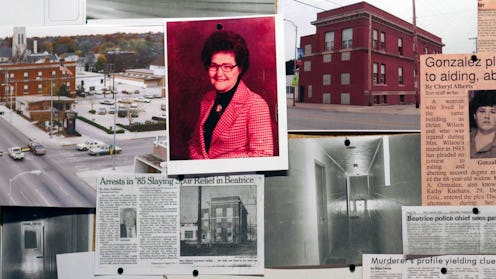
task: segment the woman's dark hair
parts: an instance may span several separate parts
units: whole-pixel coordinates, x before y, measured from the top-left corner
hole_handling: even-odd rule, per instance
[[[492,106],[496,106],[496,90],[477,90],[472,92],[471,93],[470,103],[469,107],[470,123],[470,127],[473,128],[477,128],[477,126],[474,118],[473,117],[479,107],[487,106],[492,107]]]
[[[240,77],[242,77],[249,67],[249,51],[245,39],[240,35],[232,31],[215,31],[207,38],[205,42],[201,54],[201,58],[204,66],[207,71],[211,63],[212,55],[218,52],[225,51],[234,51],[236,63],[242,70]]]

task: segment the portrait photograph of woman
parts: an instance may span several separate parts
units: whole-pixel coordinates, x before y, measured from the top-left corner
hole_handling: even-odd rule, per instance
[[[478,90],[470,92],[470,107],[469,112],[470,116],[470,156],[472,159],[487,158],[496,158],[496,90]]]
[[[284,88],[284,63],[280,57],[282,53],[276,43],[277,16],[212,19],[205,20],[166,22],[168,94],[169,113],[168,117],[169,149],[168,174],[190,174],[253,171],[287,169],[287,139],[286,106]]]

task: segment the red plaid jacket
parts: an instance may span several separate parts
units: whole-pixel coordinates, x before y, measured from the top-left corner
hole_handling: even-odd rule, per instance
[[[203,128],[215,100],[216,92],[212,91],[208,92],[201,102],[199,120],[189,142],[190,159],[238,158],[253,157],[273,156],[273,138],[269,108],[267,104],[263,98],[249,89],[241,80],[231,101],[222,115],[213,131],[209,153],[205,150],[204,133]]]

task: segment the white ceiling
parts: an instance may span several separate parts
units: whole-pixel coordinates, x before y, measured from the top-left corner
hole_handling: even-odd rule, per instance
[[[368,175],[371,164],[377,149],[382,143],[382,136],[354,136],[352,137],[335,137],[317,138],[316,140],[333,160],[349,175]],[[349,139],[350,143],[348,147],[344,145],[345,139]]]

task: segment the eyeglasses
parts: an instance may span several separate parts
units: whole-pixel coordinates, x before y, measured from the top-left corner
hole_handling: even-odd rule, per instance
[[[231,72],[233,69],[234,68],[238,66],[239,65],[223,64],[220,65],[213,63],[211,65],[210,63],[208,70],[214,72],[214,71],[218,71],[219,68],[221,68],[223,72]]]

